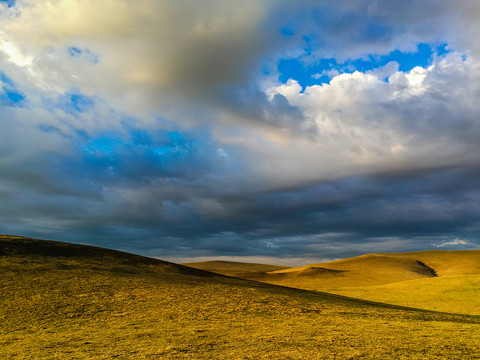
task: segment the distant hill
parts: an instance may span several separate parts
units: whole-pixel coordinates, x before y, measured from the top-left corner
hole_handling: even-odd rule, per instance
[[[380,358],[413,359],[426,351],[430,359],[455,358],[469,359],[468,354],[480,354],[480,318],[421,311],[356,300],[340,296],[306,291],[224,276],[163,261],[102,248],[4,235],[0,235],[0,359],[236,359],[247,358],[278,359],[336,359],[341,358],[376,359]]]
[[[322,291],[379,302],[449,312],[480,315],[480,251],[470,250],[468,251],[430,251],[403,253],[370,254],[331,262],[275,270],[263,269],[257,264],[251,266],[243,264],[240,271],[233,275],[246,279],[303,289]],[[228,274],[227,269],[214,262],[189,265],[218,273]]]
[[[183,265],[195,268],[213,272],[229,276],[240,277],[248,277],[253,278],[256,276],[261,276],[265,274],[263,273],[290,268],[286,266],[271,265],[254,263],[237,262],[225,261],[216,260],[218,261],[210,261],[187,263],[181,264]]]
[[[480,251],[431,251],[404,253],[371,254],[331,262],[314,264],[298,267],[294,267],[275,270],[263,269],[258,264],[252,265],[250,272],[248,264],[243,264],[242,269],[236,274],[240,277],[280,285],[313,290],[348,287],[371,286],[439,276],[462,275],[480,274]],[[219,273],[227,273],[226,268],[215,262],[204,263],[188,264],[197,268]]]
[[[402,258],[411,258],[423,262],[434,270],[438,276],[467,275],[480,274],[480,250],[459,250],[455,251],[441,250],[435,250],[431,251],[425,251],[419,252],[388,254],[391,256]]]

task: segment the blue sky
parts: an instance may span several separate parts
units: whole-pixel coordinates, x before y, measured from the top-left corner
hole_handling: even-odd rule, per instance
[[[365,72],[370,71],[384,67],[390,63],[396,63],[398,71],[404,72],[408,72],[417,66],[425,68],[431,65],[437,57],[450,53],[447,44],[436,44],[418,43],[415,50],[409,51],[394,50],[387,54],[368,54],[356,59],[349,59],[341,63],[334,58],[324,58],[311,62],[307,51],[305,55],[307,62],[303,61],[301,57],[279,59],[277,67],[279,74],[279,81],[285,83],[290,79],[295,79],[303,88],[314,85],[328,84],[333,76],[344,73],[352,73],[356,71]]]
[[[476,249],[480,247],[480,117],[476,99],[480,93],[480,23],[476,16],[480,6],[471,1],[310,1],[243,1],[241,6],[218,0],[206,0],[199,3],[169,0],[43,1],[0,1],[0,232],[103,246],[176,261],[211,259],[215,258],[297,265],[369,253],[439,249]]]

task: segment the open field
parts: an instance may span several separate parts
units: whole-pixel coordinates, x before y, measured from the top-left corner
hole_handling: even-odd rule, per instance
[[[332,295],[282,287],[218,275],[157,260],[99,248],[5,236],[0,237],[0,358],[9,359],[231,359],[480,359],[480,317],[439,313],[392,307]]]

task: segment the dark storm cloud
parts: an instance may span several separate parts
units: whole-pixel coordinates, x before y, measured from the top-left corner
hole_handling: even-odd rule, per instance
[[[141,252],[158,251],[157,256],[176,257],[195,252],[196,256],[213,256],[218,255],[299,257],[313,255],[329,258],[371,250],[387,241],[393,250],[405,250],[415,240],[416,249],[423,249],[433,240],[438,242],[455,238],[474,240],[470,231],[478,222],[480,196],[478,170],[455,168],[418,173],[392,174],[379,174],[374,177],[351,178],[265,194],[252,194],[242,197],[225,196],[205,187],[194,188],[190,183],[180,181],[137,189],[122,189],[121,193],[103,194],[105,198],[101,201],[65,197],[56,199],[30,196],[26,197],[32,210],[36,208],[41,216],[36,220],[55,218],[58,227],[73,234],[82,234],[82,241]],[[219,209],[228,209],[228,213],[213,213],[208,199],[214,199]],[[78,211],[76,221],[72,221],[70,215],[65,213],[73,204]],[[30,221],[15,211],[11,219],[24,219],[23,225]],[[21,197],[16,201],[27,201]]]

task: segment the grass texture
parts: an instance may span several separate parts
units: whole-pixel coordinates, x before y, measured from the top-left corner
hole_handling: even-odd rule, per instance
[[[433,278],[420,279],[377,286],[365,287],[355,287],[335,289],[328,289],[328,292],[334,293],[357,298],[403,306],[410,306],[423,309],[461,314],[480,315],[480,275],[456,275]]]
[[[480,317],[421,311],[360,301],[340,296],[295,289],[228,277],[144,257],[93,247],[0,235],[0,358],[5,359],[480,359]]]
[[[365,255],[326,263],[315,264],[298,267],[270,270],[266,268],[262,270],[260,266],[250,267],[248,263],[236,263],[235,267],[240,277],[280,285],[304,289],[329,292],[354,298],[429,310],[463,314],[480,315],[480,251],[425,251],[420,252]],[[211,271],[228,274],[228,266],[219,267],[214,261],[191,265]]]

